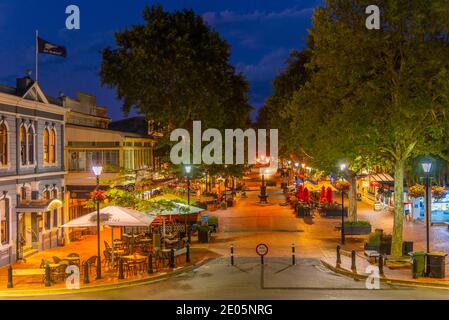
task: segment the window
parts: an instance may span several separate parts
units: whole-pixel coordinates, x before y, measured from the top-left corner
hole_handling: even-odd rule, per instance
[[[44,163],[49,163],[49,135],[50,137],[49,129],[47,128],[45,128],[43,134],[44,149],[43,152],[44,152],[43,157]]]
[[[31,125],[28,129],[27,137],[28,149],[28,163],[30,164],[34,164],[34,143],[35,139],[34,136],[35,134],[34,129]]]
[[[27,188],[24,186],[22,186],[20,190],[21,191],[20,194],[20,198],[21,202],[25,202],[27,199]]]
[[[9,200],[10,199],[6,198],[4,200],[0,201],[0,236],[1,244],[5,245],[9,243]]]
[[[20,128],[20,149],[21,163],[22,165],[26,165],[27,164],[26,153],[26,138],[27,134],[26,129],[24,125],[23,124]]]
[[[8,132],[5,123],[0,124],[0,165],[7,165],[8,161]]]
[[[56,133],[54,128],[53,127],[50,131],[50,155],[49,162],[52,163],[56,163]]]

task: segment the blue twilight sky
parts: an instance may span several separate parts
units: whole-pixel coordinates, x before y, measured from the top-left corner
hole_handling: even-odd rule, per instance
[[[39,55],[39,82],[46,94],[56,96],[61,92],[73,97],[78,90],[97,95],[97,104],[107,106],[113,119],[121,119],[122,115],[120,110],[121,102],[116,100],[115,91],[101,86],[98,74],[101,62],[100,50],[109,45],[114,46],[113,33],[143,21],[141,14],[145,5],[160,3],[168,10],[187,8],[193,8],[196,13],[202,15],[209,25],[232,45],[231,62],[237,69],[245,74],[251,85],[250,99],[252,106],[259,108],[271,91],[271,81],[283,66],[290,50],[303,48],[314,7],[321,5],[324,0],[198,0],[190,1],[174,0],[170,1],[118,0],[111,1],[101,0],[32,0],[0,0],[0,84],[14,85],[16,77],[24,75],[27,69],[32,69],[34,78],[35,52],[35,30],[38,29],[41,37],[51,42],[66,46],[69,56],[65,59],[53,56]],[[65,25],[66,16],[65,9],[70,4],[78,5],[81,13],[81,30],[66,30]]]

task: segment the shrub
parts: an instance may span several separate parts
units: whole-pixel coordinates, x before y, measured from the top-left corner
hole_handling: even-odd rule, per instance
[[[358,221],[345,221],[344,225],[347,226],[369,226],[371,225],[369,221],[365,221],[362,220]]]
[[[218,225],[218,217],[216,216],[209,216],[208,220],[208,224],[211,225]]]

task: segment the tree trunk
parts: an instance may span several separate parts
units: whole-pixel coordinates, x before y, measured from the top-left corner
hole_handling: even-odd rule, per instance
[[[402,256],[403,229],[404,207],[404,203],[403,199],[404,195],[404,183],[403,179],[404,175],[404,160],[397,160],[395,164],[394,181],[394,221],[392,239],[392,256]]]
[[[350,175],[349,180],[351,186],[348,194],[349,204],[348,213],[348,217],[349,221],[357,221],[357,190],[356,179],[356,175],[355,173]]]

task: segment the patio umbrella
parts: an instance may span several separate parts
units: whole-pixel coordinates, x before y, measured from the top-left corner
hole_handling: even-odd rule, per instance
[[[325,186],[322,186],[321,189],[319,198],[320,202],[325,201],[326,201],[326,190]]]
[[[332,189],[329,187],[328,186],[326,193],[326,200],[328,203],[332,203],[333,201],[332,197],[333,199],[333,196]]]
[[[156,217],[155,215],[148,215],[132,209],[115,206],[107,206],[107,207],[100,209],[100,225],[112,227],[112,240],[113,242],[113,227],[149,227]],[[62,226],[66,228],[85,227],[97,227],[97,211],[95,211],[70,221]],[[114,257],[114,244],[112,243],[112,260]]]

